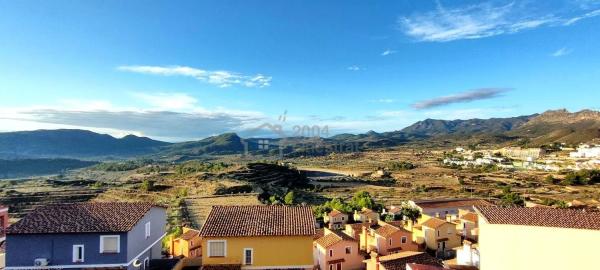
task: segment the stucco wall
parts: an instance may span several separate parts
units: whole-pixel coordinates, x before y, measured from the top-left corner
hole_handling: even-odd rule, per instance
[[[401,251],[418,251],[418,246],[412,242],[412,234],[409,232],[403,231],[399,231],[386,238],[376,235],[376,240],[377,244],[376,245],[378,249],[378,254],[382,256],[387,255],[393,253],[387,250],[399,247],[403,249]],[[404,235],[406,238],[406,243],[402,244],[401,240]],[[392,243],[390,246],[389,240],[392,239]],[[398,250],[394,253],[400,252]]]
[[[160,241],[152,247],[152,249],[141,256],[136,257],[153,243],[157,241],[160,237],[164,235],[166,226],[166,210],[163,208],[153,207],[136,225],[128,234],[127,251],[127,260],[128,262],[134,259],[144,260],[147,256],[150,259],[155,259],[160,258],[160,252],[162,248],[162,243]],[[145,224],[150,221],[151,227],[151,234],[149,238],[145,238]]]
[[[83,234],[40,234],[18,235],[7,235],[6,248],[6,266],[33,266],[35,258],[45,258],[49,259],[51,265],[73,265],[72,258],[73,252],[72,246],[82,244],[84,245],[85,262],[81,264],[119,264],[127,262],[126,251],[127,236],[124,232],[120,234],[116,233],[99,234],[97,233],[87,233]],[[121,252],[116,254],[100,254],[100,235],[120,235],[120,248]]]
[[[326,248],[321,247],[316,244],[315,250],[317,258],[316,257],[315,265],[319,265],[321,270],[328,270],[329,266],[328,261],[343,259],[342,268],[344,270],[355,270],[364,268],[363,257],[359,254],[358,242],[352,241],[342,241],[330,247]],[[345,247],[351,247],[351,254],[346,254]],[[329,252],[330,248],[333,252],[333,256],[329,257]]]
[[[205,237],[202,241],[203,264],[242,264],[244,248],[252,248],[254,252],[254,262],[253,267],[262,266],[308,266],[312,269],[313,261],[313,236],[278,236],[276,237],[225,237],[221,238],[215,237]],[[208,257],[208,240],[227,240],[227,253],[226,257],[220,258]]]
[[[600,243],[600,231],[526,226],[504,225],[495,225],[484,223],[480,218],[479,230],[480,270],[487,270],[525,270],[536,269],[553,270],[576,269],[598,269],[598,243]]]
[[[443,238],[449,238],[446,242],[446,250],[449,250],[453,248],[461,245],[461,239],[456,230],[456,225],[450,223],[446,223],[435,229],[434,229],[423,226],[423,232],[427,248],[434,250],[437,250],[438,239]],[[437,231],[439,231],[440,235],[438,238]]]

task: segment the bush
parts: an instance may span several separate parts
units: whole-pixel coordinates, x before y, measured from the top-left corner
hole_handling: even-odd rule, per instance
[[[415,168],[417,167],[413,164],[409,162],[403,161],[399,161],[401,162],[388,162],[386,165],[386,167],[390,170],[395,171],[399,171],[410,170]]]

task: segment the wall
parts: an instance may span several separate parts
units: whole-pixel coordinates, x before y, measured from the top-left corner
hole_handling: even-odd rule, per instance
[[[209,237],[203,238],[202,243],[203,264],[242,264],[244,248],[254,248],[254,262],[253,267],[260,266],[307,266],[312,269],[313,263],[313,236],[274,236],[272,237]],[[223,258],[212,258],[208,257],[208,246],[207,244],[209,240],[227,240],[227,256]]]
[[[449,238],[446,242],[446,250],[449,250],[453,248],[461,245],[461,240],[459,234],[457,236],[456,225],[450,223],[446,223],[435,229],[430,228],[426,227],[423,227],[423,232],[427,248],[434,250],[438,249],[437,245],[438,241],[437,239],[442,238]],[[440,237],[437,236],[437,231],[440,231]],[[447,231],[450,230],[450,233]]]
[[[410,232],[403,231],[401,230],[391,235],[390,237],[386,238],[376,235],[376,238],[378,250],[378,254],[382,256],[390,254],[399,252],[400,251],[393,252],[388,252],[388,250],[400,247],[402,249],[401,251],[418,251],[418,246],[412,242],[412,236]],[[404,235],[407,238],[406,243],[402,244],[401,239]],[[392,245],[389,244],[389,239],[392,239]]]
[[[146,258],[152,259],[155,258],[160,258],[161,254],[162,244],[160,240],[148,251],[141,255],[139,254],[159,239],[165,234],[166,222],[166,209],[158,207],[152,207],[144,217],[143,216],[128,234],[127,260],[128,262],[134,259],[139,259],[143,261]],[[145,238],[145,225],[147,222],[151,222],[151,234],[149,238]]]
[[[480,262],[481,270],[503,270],[507,269],[516,270],[542,269],[547,270],[582,269],[598,269],[598,263],[596,259],[598,255],[598,243],[600,243],[600,231],[559,228],[549,228],[543,227],[487,224],[480,217],[479,228],[480,232],[479,239]]]
[[[358,242],[345,240],[338,243],[330,247],[326,248],[316,245],[315,249],[316,255],[319,258],[315,261],[315,265],[319,265],[321,270],[328,270],[329,266],[328,261],[342,259],[346,260],[342,264],[342,270],[351,270],[364,269],[364,262],[363,264],[364,257],[360,255],[359,251]],[[345,254],[345,247],[351,247],[351,254]],[[329,256],[329,252],[330,248],[334,252],[332,257]]]
[[[123,264],[127,262],[127,251],[126,247],[127,239],[127,234],[123,233],[109,233],[105,234],[91,233],[82,233],[78,234],[37,234],[15,235],[7,235],[6,246],[6,266],[33,266],[35,258],[49,258],[51,265],[73,265],[72,258],[72,245],[84,244],[84,264]],[[120,235],[120,253],[114,254],[100,254],[100,235]]]
[[[9,209],[8,208],[1,205],[0,206],[0,243],[5,240],[5,230],[8,226],[9,219],[8,212]]]

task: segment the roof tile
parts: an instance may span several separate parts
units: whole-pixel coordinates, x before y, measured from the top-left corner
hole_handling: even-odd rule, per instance
[[[515,225],[534,226],[547,227],[566,228],[581,229],[600,230],[600,212],[565,209],[545,208],[521,208],[513,207],[509,208],[497,207],[476,207],[477,211],[491,224],[500,224]]]

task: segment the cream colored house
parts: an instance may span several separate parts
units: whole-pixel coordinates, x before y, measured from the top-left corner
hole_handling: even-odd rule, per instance
[[[596,259],[599,253],[598,248],[600,241],[600,212],[546,208],[511,208],[489,207],[477,207],[476,210],[479,216],[479,238],[480,270],[528,270],[533,269],[554,270],[577,269],[600,269],[600,264]]]
[[[458,219],[454,221],[457,225],[457,230],[462,237],[467,240],[474,241],[478,241],[478,216],[476,213],[469,211],[459,210],[459,215]]]
[[[448,221],[432,217],[419,224],[414,227],[413,234],[416,234],[417,238],[422,238],[422,240],[417,240],[418,244],[424,242],[428,249],[440,252],[444,252],[461,245],[461,238],[456,228],[457,224]]]
[[[345,228],[345,226],[348,222],[349,216],[345,213],[339,211],[335,209],[332,210],[332,211],[325,216],[324,217],[324,222],[328,223],[328,228],[331,229],[340,230]]]
[[[378,221],[380,217],[379,213],[367,208],[361,208],[363,209],[359,212],[360,211],[355,211],[353,217],[355,222],[365,222]]]
[[[340,231],[330,230],[325,228],[323,236],[315,240],[313,244],[313,253],[315,266],[323,270],[336,270],[340,269],[349,270],[353,270],[364,269],[364,257],[360,252],[358,240],[351,237]]]

